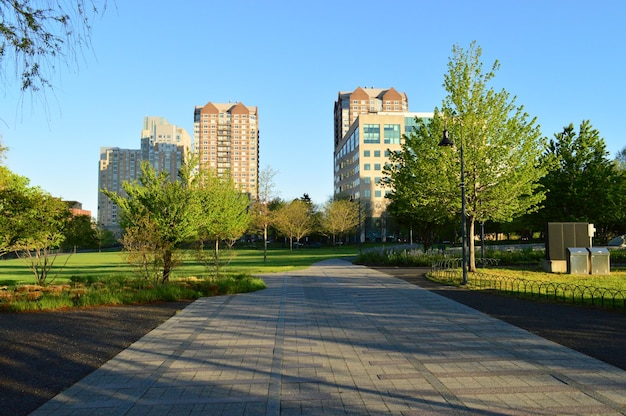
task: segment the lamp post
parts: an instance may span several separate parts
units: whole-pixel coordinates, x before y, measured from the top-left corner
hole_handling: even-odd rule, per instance
[[[359,255],[363,254],[362,253],[362,228],[361,211],[361,207],[360,196],[359,194],[358,205],[358,219],[359,223],[358,230],[358,241]]]
[[[464,157],[463,148],[462,125],[461,127],[460,142],[461,140],[460,149],[461,179],[460,188],[461,188],[462,210],[462,284],[466,285],[468,280],[467,269],[466,242],[467,242],[466,229],[466,209],[465,186]],[[444,128],[442,139],[439,144],[439,146],[453,146],[454,144],[450,139],[448,130]]]
[[[360,191],[359,193],[359,197],[358,199],[354,197],[354,195],[350,197],[350,202],[354,202],[356,199],[358,206],[357,204],[358,210],[358,237],[357,235],[358,243],[359,255],[363,254],[362,253],[362,243],[361,239],[362,227],[361,212]]]

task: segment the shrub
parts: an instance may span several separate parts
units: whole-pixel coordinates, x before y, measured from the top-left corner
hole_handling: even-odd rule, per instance
[[[425,253],[420,250],[403,248],[394,248],[390,249],[379,249],[366,252],[356,258],[353,263],[357,264],[387,266],[420,267],[430,267],[435,263],[450,258],[460,257],[460,250],[443,252],[433,250]],[[496,259],[499,265],[539,265],[545,257],[545,250],[535,250],[528,248],[529,249],[504,251],[492,250],[488,250],[486,256],[491,259]],[[476,249],[476,254],[477,266],[479,263],[480,256],[480,251]]]
[[[15,300],[9,303],[5,307],[7,310],[15,312],[34,311],[38,311],[62,309],[73,307],[73,302],[66,296],[44,296],[35,301],[24,299]]]
[[[143,279],[131,278],[122,275],[103,278],[72,276],[72,284],[48,286],[26,285],[20,285],[13,287],[3,287],[0,293],[0,308],[13,311],[44,310],[78,307],[158,302],[163,301],[175,301],[196,299],[200,297],[250,292],[262,289],[266,287],[262,279],[241,274],[232,276],[223,276],[219,278],[208,277],[204,278],[190,277],[174,279],[167,283],[161,284]]]
[[[545,258],[545,250],[535,250],[528,248],[521,250],[512,250],[506,251],[490,250],[486,253],[487,257],[499,260],[498,264],[502,266],[523,265],[539,265]]]
[[[410,249],[379,249],[368,251],[358,256],[352,263],[367,265],[392,266],[419,267],[430,267],[436,261],[444,259],[445,255],[435,252],[424,253],[420,250]]]
[[[92,284],[100,280],[100,277],[91,275],[71,275],[69,279],[71,283]]]

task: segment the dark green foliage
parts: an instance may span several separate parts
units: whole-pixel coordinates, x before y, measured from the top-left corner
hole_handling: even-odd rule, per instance
[[[563,132],[556,134],[544,156],[556,160],[556,167],[541,179],[542,185],[549,190],[543,208],[538,214],[531,217],[536,231],[544,230],[546,222],[587,222],[595,224],[600,240],[605,241],[618,230],[625,220],[624,209],[626,202],[626,176],[624,171],[620,171],[614,161],[610,160],[604,140],[600,136],[599,131],[593,128],[589,121],[582,121],[577,132],[572,124],[564,128]]]
[[[415,267],[431,267],[434,262],[446,258],[441,254],[424,254],[419,251],[400,249],[392,250],[370,250],[358,256],[353,262],[355,264],[360,264],[372,266],[392,266]]]
[[[95,225],[90,217],[86,215],[78,215],[70,219],[66,224],[63,230],[64,240],[61,245],[62,249],[65,251],[69,251],[74,249],[97,248],[99,247],[98,233]]]
[[[486,253],[486,256],[498,260],[498,266],[517,266],[524,265],[533,267],[536,266],[540,266],[541,262],[545,259],[545,251],[541,250],[523,249],[525,250],[507,251],[491,250]]]

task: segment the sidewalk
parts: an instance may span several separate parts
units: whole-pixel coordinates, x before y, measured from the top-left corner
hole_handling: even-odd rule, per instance
[[[381,415],[475,414],[490,415],[626,415],[626,372],[541,338],[411,284],[379,272],[339,260],[329,260],[302,271],[263,276],[269,288],[257,293],[200,299],[129,347],[90,375],[36,410],[34,416],[70,415]]]

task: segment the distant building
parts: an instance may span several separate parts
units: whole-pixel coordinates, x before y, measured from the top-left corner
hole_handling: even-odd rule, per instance
[[[91,219],[91,211],[82,209],[82,203],[81,203],[77,201],[64,201],[68,204],[69,208],[69,209],[73,216],[78,216],[82,215],[89,216]]]
[[[386,208],[389,201],[384,197],[390,190],[381,186],[383,170],[389,159],[390,152],[400,150],[404,134],[408,134],[414,127],[416,118],[432,118],[433,113],[408,112],[408,99],[405,93],[401,93],[392,88],[388,89],[359,88],[351,92],[340,92],[334,108],[334,196],[348,198],[359,203],[368,214],[369,227],[361,227],[361,240],[386,239]]]
[[[209,102],[205,105],[195,107],[194,114],[194,152],[199,159],[200,169],[212,169],[220,176],[230,175],[238,189],[247,193],[252,197],[258,197],[259,149],[259,124],[257,107],[236,103],[222,104]]]
[[[159,172],[164,171],[168,172],[172,180],[176,180],[183,160],[187,153],[191,153],[191,138],[185,129],[169,123],[164,117],[144,117],[144,124],[141,136],[141,159],[149,161],[152,166]]]
[[[126,195],[121,185],[125,182],[131,182],[139,178],[141,162],[147,160],[158,172],[167,171],[172,181],[176,180],[185,155],[191,151],[191,139],[188,133],[184,129],[171,124],[163,117],[144,117],[140,143],[141,149],[123,149],[116,147],[102,147],[100,151],[98,187],[98,224],[112,231],[119,231],[119,216],[118,207],[99,190],[104,189],[113,191],[121,195]]]
[[[334,145],[336,149],[352,125],[361,114],[375,114],[385,112],[408,112],[409,106],[406,94],[396,91],[393,87],[388,89],[364,88],[359,87],[351,92],[340,92],[334,106]]]
[[[98,222],[101,226],[111,230],[115,230],[119,229],[119,224],[118,207],[107,197],[100,190],[104,189],[115,192],[121,195],[125,194],[122,187],[122,183],[126,181],[133,181],[137,179],[140,172],[141,154],[141,150],[135,149],[123,149],[116,147],[102,147],[100,151],[98,191]]]

